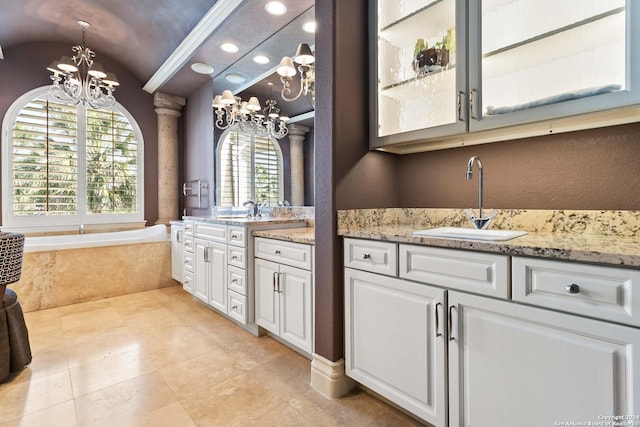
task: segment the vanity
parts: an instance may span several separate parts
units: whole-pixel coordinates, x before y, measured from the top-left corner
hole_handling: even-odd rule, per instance
[[[262,334],[255,320],[254,251],[253,233],[261,230],[299,228],[306,226],[305,219],[287,218],[270,218],[260,219],[244,217],[184,217],[182,226],[183,238],[182,248],[183,254],[183,288],[201,302],[231,320],[242,328],[255,335]]]
[[[531,212],[525,225],[526,211],[501,212],[502,222],[495,227],[519,224],[529,230],[526,235],[501,242],[413,235],[415,229],[464,224],[464,215],[454,210],[385,210],[340,211],[339,234],[344,237],[345,375],[434,426],[487,425],[539,426],[563,422],[600,422],[617,415],[632,416],[640,411],[640,245],[632,228],[621,234],[596,234],[590,227],[637,224],[637,217],[602,220],[603,211],[561,215],[557,212]]]

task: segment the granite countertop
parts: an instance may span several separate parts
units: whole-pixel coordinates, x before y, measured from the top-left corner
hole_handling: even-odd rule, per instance
[[[468,227],[466,223],[456,223],[450,219],[461,216],[453,210],[416,210],[379,210],[342,211],[339,217],[339,236],[425,245],[447,248],[474,250],[511,255],[529,256],[631,267],[640,267],[640,234],[638,228],[640,213],[633,211],[522,211],[502,211],[503,223],[494,224],[490,228],[501,229],[526,230],[528,234],[506,241],[488,241],[420,236],[414,236],[413,231],[450,225]],[[419,217],[423,222],[415,221]]]
[[[230,225],[239,225],[246,226],[259,225],[288,224],[294,222],[305,223],[305,220],[300,218],[277,218],[267,217],[259,219],[241,216],[227,217],[208,217],[184,216],[183,219],[212,223]]]
[[[302,228],[280,229],[275,229],[256,231],[252,232],[254,237],[262,237],[293,242],[314,245],[315,241],[315,228],[311,227],[306,227]]]

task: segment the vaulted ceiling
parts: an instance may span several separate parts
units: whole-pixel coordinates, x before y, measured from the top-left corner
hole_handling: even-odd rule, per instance
[[[227,88],[237,93],[254,91],[261,97],[268,91],[279,92],[280,86],[274,70],[282,56],[293,56],[299,43],[314,44],[314,35],[301,30],[302,23],[314,20],[314,0],[282,0],[288,9],[284,15],[274,16],[265,11],[265,0],[0,0],[0,50],[24,43],[45,41],[69,43],[70,47],[81,42],[81,31],[76,20],[84,20],[92,24],[86,35],[86,45],[95,51],[97,55],[107,55],[119,61],[145,83],[145,90],[153,94],[155,90],[186,97],[210,80],[216,94]],[[289,116],[312,110],[309,99],[289,105]],[[190,66],[197,62],[210,64],[215,69],[211,75],[196,74]],[[235,54],[221,51],[220,44],[231,41],[240,48]],[[247,77],[244,83],[231,83],[224,77],[232,72]],[[258,54],[266,56],[271,60],[268,64],[256,64],[252,58]],[[275,89],[267,89],[267,81],[276,82]],[[274,95],[281,105],[282,100]]]

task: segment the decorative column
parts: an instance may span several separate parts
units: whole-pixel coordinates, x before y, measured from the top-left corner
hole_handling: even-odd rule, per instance
[[[300,206],[304,205],[304,168],[303,143],[306,134],[310,131],[309,127],[304,126],[297,124],[288,124],[289,133],[288,133],[290,144],[290,155],[291,159],[290,163],[291,173],[291,199],[290,201],[292,206]]]
[[[171,220],[179,219],[179,204],[180,194],[179,190],[178,161],[178,119],[181,115],[181,109],[187,103],[184,98],[156,92],[154,98],[155,111],[158,117],[158,219],[155,223],[168,225]]]

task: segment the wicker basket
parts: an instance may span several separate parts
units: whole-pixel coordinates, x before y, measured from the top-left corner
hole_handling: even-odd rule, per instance
[[[4,232],[0,232],[0,286],[4,288],[8,284],[16,282],[20,279],[21,275],[24,243],[24,235],[19,233]]]

